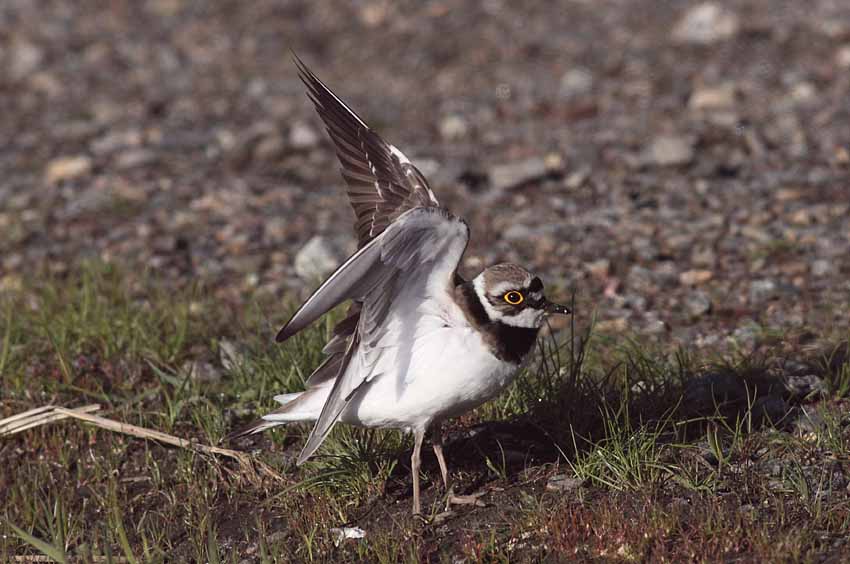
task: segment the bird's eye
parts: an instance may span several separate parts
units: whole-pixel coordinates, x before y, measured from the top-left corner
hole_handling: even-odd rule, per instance
[[[524,299],[523,295],[517,291],[508,291],[503,297],[506,302],[512,305],[518,305],[522,303]]]

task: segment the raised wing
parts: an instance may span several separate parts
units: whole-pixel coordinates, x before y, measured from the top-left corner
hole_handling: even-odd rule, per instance
[[[398,355],[399,340],[394,336],[407,335],[405,346],[412,347],[416,336],[416,316],[428,315],[428,305],[445,303],[450,297],[458,264],[468,243],[469,231],[465,223],[442,208],[420,207],[406,212],[344,264],[304,303],[278,335],[278,340],[286,339],[346,299],[353,299],[361,307],[340,324],[339,334],[329,342],[330,363],[340,362],[331,392],[299,458],[299,465],[311,456],[320,445],[361,386],[380,374],[381,358],[387,358],[388,350]],[[324,371],[315,377],[323,381],[331,378],[330,374]]]
[[[348,186],[348,196],[356,216],[355,228],[360,248],[383,232],[389,224],[406,211],[416,207],[440,206],[437,199],[421,173],[400,150],[385,141],[376,133],[293,54],[301,78],[309,90],[309,95],[326,127],[342,166],[342,174]]]

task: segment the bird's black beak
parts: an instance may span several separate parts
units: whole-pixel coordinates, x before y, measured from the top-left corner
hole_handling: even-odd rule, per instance
[[[544,298],[544,309],[546,313],[553,314],[559,314],[568,315],[572,313],[570,309],[566,306],[554,303],[549,301]]]

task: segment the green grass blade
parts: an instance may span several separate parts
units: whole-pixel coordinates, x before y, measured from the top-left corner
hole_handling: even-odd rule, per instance
[[[42,540],[30,534],[11,523],[7,523],[17,536],[38,550],[44,555],[52,559],[57,562],[64,564],[68,562],[64,549],[57,547]]]

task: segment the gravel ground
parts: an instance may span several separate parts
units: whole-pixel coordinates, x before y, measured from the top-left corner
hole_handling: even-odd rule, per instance
[[[563,294],[574,288],[586,314],[597,307],[602,326],[696,346],[804,327],[823,334],[847,329],[850,286],[850,6],[843,0],[737,0],[721,3],[626,0],[515,3],[493,0],[486,2],[215,2],[169,0],[98,2],[6,0],[0,7],[0,148],[0,292],[44,271],[60,274],[90,256],[148,269],[179,284],[201,280],[226,300],[254,290],[276,294],[307,291],[315,276],[354,247],[350,217],[332,151],[287,53],[292,48],[375,128],[405,151],[426,172],[443,202],[470,221],[474,237],[463,266],[468,275],[500,259],[518,261],[538,271]]]

